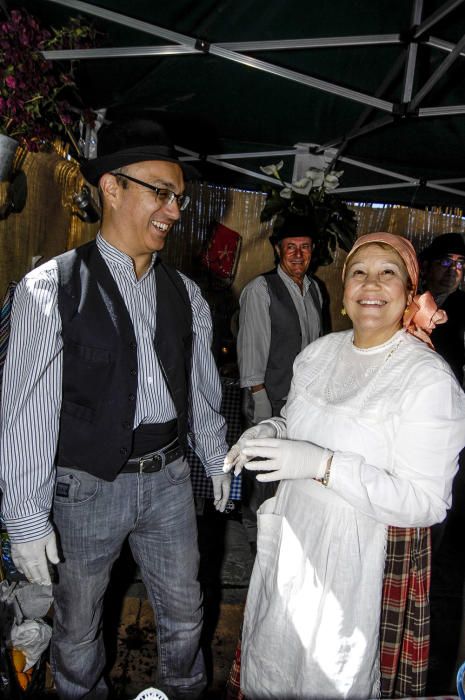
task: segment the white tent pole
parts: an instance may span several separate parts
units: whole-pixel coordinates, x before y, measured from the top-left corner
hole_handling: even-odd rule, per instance
[[[161,37],[196,49],[200,52],[206,52],[240,64],[278,76],[332,94],[358,102],[375,107],[380,110],[392,113],[394,109],[393,103],[378,99],[366,94],[356,91],[310,76],[265,62],[246,55],[225,49],[213,44],[177,33],[118,13],[112,12],[79,0],[47,0],[47,1],[73,8],[83,12],[98,16],[150,34],[154,34]]]
[[[379,129],[390,124],[395,120],[392,116],[386,116],[369,123],[365,126],[360,128],[356,131],[351,131],[347,134],[341,137],[334,138],[334,140],[329,141],[322,145],[319,149],[320,150],[337,146],[342,142],[350,141],[358,137]]]
[[[428,181],[424,184],[430,188],[455,194],[457,194],[463,197],[465,197],[465,191],[440,185],[430,181]]]
[[[41,52],[45,59],[51,61],[60,60],[87,59],[137,57],[147,57],[161,55],[194,54],[200,53],[195,48],[187,46],[175,44],[158,46],[121,47],[78,49],[46,50]]]
[[[396,178],[402,181],[407,182],[413,183],[418,182],[418,178],[413,178],[408,176],[375,166],[350,158],[343,156],[339,160],[348,164],[367,170]]]
[[[419,185],[419,181],[417,180],[410,183],[398,182],[400,183],[386,183],[382,183],[375,185],[353,187],[341,188],[337,188],[334,193],[339,193],[344,194],[363,191],[372,191],[382,189],[396,189],[408,187],[415,187]]]
[[[451,106],[420,108],[418,111],[418,117],[433,117],[448,116],[464,114],[465,112],[465,105],[449,105]]]
[[[338,138],[321,146],[320,150],[340,145],[339,151],[335,161],[341,152],[343,152],[350,141],[360,136],[383,127],[384,126],[392,123],[393,117],[389,116],[385,116],[380,119],[371,122],[363,127],[362,126],[372,111],[372,107],[367,107],[360,115],[349,132]],[[381,97],[397,77],[405,62],[405,58],[401,53],[398,57],[378,89],[375,93],[375,97]]]
[[[465,182],[465,177],[461,178],[453,178],[439,179],[429,180],[428,182],[431,184],[442,184],[451,183],[449,184],[456,183]]]
[[[407,58],[404,79],[404,83],[402,95],[402,102],[404,103],[409,102],[412,96],[414,76],[415,72],[418,49],[418,44],[414,42],[410,42],[407,49]],[[415,0],[415,2],[412,14],[412,25],[415,27],[420,23],[423,6],[423,0]]]
[[[47,1],[86,13],[124,26],[133,29],[152,35],[158,36],[174,42],[195,48],[196,40],[192,38],[179,33],[168,30],[123,14],[111,11],[101,7],[90,4],[81,0],[45,0]]]
[[[272,184],[281,187],[285,186],[290,186],[290,183],[284,182],[260,173],[246,169],[216,158],[212,156],[207,156],[204,161],[217,165],[226,169],[232,170]],[[176,150],[189,155],[195,160],[201,160],[200,155],[186,148],[176,145]],[[189,160],[185,158],[181,158],[182,161]]]
[[[400,34],[383,34],[381,35],[371,35],[328,37],[309,38],[278,40],[239,42],[226,42],[218,43],[215,45],[234,51],[259,51],[304,49],[340,47],[347,46],[360,46],[394,44],[400,43],[401,39]]]
[[[329,48],[349,46],[367,46],[390,45],[400,43],[400,34],[391,34],[389,35],[374,35],[347,37],[329,37],[325,38],[245,42],[218,42],[216,46],[233,52],[275,51],[318,48]],[[95,49],[67,49],[43,51],[42,53],[47,60],[62,60],[122,57],[140,57],[157,55],[184,54],[199,54],[203,53],[191,46],[173,44],[160,46],[115,47]],[[48,0],[52,2],[60,0]]]
[[[443,40],[436,37],[430,36],[428,40],[424,42],[424,46],[430,46],[442,50],[446,52],[451,52],[455,48],[455,44]],[[465,50],[460,53],[461,56],[465,56]]]
[[[418,38],[434,25],[441,20],[448,14],[464,3],[464,0],[450,0],[446,2],[422,22],[417,28],[414,34],[414,38]]]
[[[211,154],[214,159],[221,160],[247,159],[250,158],[262,158],[290,156],[295,156],[297,152],[296,148],[291,150],[262,151],[252,152],[233,153],[217,154]]]
[[[450,53],[442,62],[429,78],[411,101],[408,108],[408,111],[415,111],[417,107],[422,100],[430,91],[459,56],[462,50],[465,46],[465,36],[464,34],[455,47]]]
[[[50,50],[41,52],[47,60],[63,60],[126,57],[146,57],[155,55],[200,54],[200,52],[193,47],[176,44],[149,46],[112,47],[103,48]],[[318,45],[313,46],[313,40],[286,40],[275,42],[221,42],[216,45],[222,48],[237,51],[285,50],[291,48],[316,48]],[[371,37],[367,37],[367,41],[351,44],[347,42],[339,41],[339,38],[328,38],[324,40],[328,47],[359,45],[376,45],[400,43],[393,39],[401,35],[385,35],[387,40],[378,42],[370,41]],[[424,46],[430,46],[449,53],[455,48],[455,44],[430,35],[429,40],[424,42]],[[312,42],[312,46],[304,46],[308,42]],[[270,44],[269,48],[260,45],[262,44]],[[459,54],[465,57],[465,50]]]

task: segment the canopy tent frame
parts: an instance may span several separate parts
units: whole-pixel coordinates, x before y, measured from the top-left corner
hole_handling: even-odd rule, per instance
[[[321,91],[362,104],[366,107],[346,134],[334,137],[323,144],[308,144],[309,153],[320,153],[327,148],[338,146],[336,160],[368,172],[390,177],[392,181],[349,187],[339,187],[337,192],[342,195],[354,195],[362,191],[423,187],[456,195],[465,200],[465,190],[450,186],[460,182],[465,182],[464,178],[425,179],[414,174],[408,175],[344,156],[348,143],[365,134],[378,131],[397,120],[417,119],[465,114],[465,104],[421,107],[425,98],[460,57],[465,57],[465,34],[454,44],[429,34],[430,30],[453,11],[464,4],[465,0],[447,0],[434,12],[423,18],[423,0],[414,0],[409,32],[405,33],[363,35],[257,41],[209,43],[202,39],[184,34],[79,0],[46,0],[52,3],[122,25],[173,43],[169,45],[76,50],[44,51],[44,57],[50,60],[76,59],[85,60],[120,57],[144,57],[202,54],[209,53],[222,59]],[[378,89],[372,95],[258,59],[248,54],[258,51],[278,51],[296,49],[337,48],[385,45],[402,45],[404,50],[392,65]],[[231,153],[199,153],[181,146],[177,147],[184,160],[204,161],[268,183],[283,184],[255,170],[238,165],[236,161],[245,159],[290,158],[301,152],[305,145],[297,143],[293,148]],[[420,44],[447,54],[436,68],[415,92],[414,83]],[[403,81],[401,99],[396,102],[382,98],[390,85],[403,69]],[[374,110],[377,112],[372,121],[367,121]]]

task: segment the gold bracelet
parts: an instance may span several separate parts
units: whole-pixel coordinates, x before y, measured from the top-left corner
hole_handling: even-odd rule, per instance
[[[331,467],[333,455],[331,453],[331,455],[328,460],[325,472],[322,478],[317,480],[318,481],[325,487],[329,486],[328,485],[329,479],[330,477]]]

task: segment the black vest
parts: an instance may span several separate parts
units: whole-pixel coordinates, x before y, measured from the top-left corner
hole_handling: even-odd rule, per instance
[[[95,243],[91,242],[57,257],[59,280],[58,304],[62,322],[63,352],[63,383],[59,438],[56,462],[61,466],[81,469],[106,480],[113,480],[131,453],[138,381],[137,344],[131,319],[117,286]],[[185,449],[187,443],[187,408],[192,348],[192,314],[190,301],[182,279],[176,271],[158,260],[154,267],[157,301],[154,348],[177,412],[178,438]]]
[[[293,362],[302,349],[302,336],[299,318],[295,305],[287,288],[275,269],[265,274],[270,300],[271,340],[264,382],[268,396],[272,404],[278,405],[288,394],[292,378]],[[322,322],[320,301],[315,286],[315,282],[310,278],[310,292],[320,319],[320,334]]]
[[[441,306],[446,312],[449,320],[444,324],[439,325],[432,331],[431,338],[436,350],[450,365],[460,384],[462,385],[464,376],[463,367],[465,363],[465,350],[464,345],[465,323],[465,294],[462,290],[457,290],[449,295]]]

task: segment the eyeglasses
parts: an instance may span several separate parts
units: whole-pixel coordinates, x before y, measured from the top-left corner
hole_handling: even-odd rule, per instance
[[[464,270],[465,260],[454,260],[450,258],[444,258],[436,261],[443,267],[448,269],[451,268],[455,269],[460,272]]]
[[[157,187],[138,179],[123,173],[112,172],[111,174],[116,177],[122,177],[155,192],[158,200],[162,206],[167,205],[171,205],[175,200],[180,211],[184,211],[187,207],[190,201],[190,197],[188,195],[182,194],[177,195],[176,193],[169,189]]]

